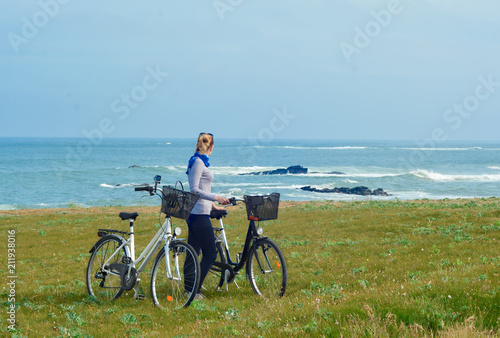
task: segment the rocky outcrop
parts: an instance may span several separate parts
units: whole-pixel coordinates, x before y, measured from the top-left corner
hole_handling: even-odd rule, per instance
[[[308,168],[306,168],[300,165],[295,165],[287,168],[281,168],[273,170],[267,171],[258,172],[244,173],[239,175],[274,175],[297,174],[307,174],[308,172]],[[337,171],[333,171],[331,172],[310,172],[308,173],[315,174],[322,174],[341,175],[345,175],[345,173]]]
[[[274,175],[295,174],[305,174],[308,172],[308,168],[305,168],[299,165],[295,165],[289,167],[285,169],[284,168],[272,170],[268,171],[256,172],[241,174],[239,175]]]
[[[338,193],[345,194],[364,195],[387,196],[391,196],[386,192],[380,188],[373,190],[363,186],[360,186],[352,188],[348,188],[344,187],[331,189],[327,188],[320,189],[309,186],[305,186],[300,188],[301,190],[313,192],[326,193]]]

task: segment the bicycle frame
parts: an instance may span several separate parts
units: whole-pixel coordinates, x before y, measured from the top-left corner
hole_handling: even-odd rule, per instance
[[[262,237],[257,233],[257,229],[255,223],[255,221],[251,220],[250,221],[247,233],[243,250],[243,255],[239,258],[239,262],[233,262],[231,258],[228,245],[222,218],[219,219],[221,235],[223,244],[224,244],[224,249],[229,263],[233,268],[233,272],[238,273],[245,265],[247,260],[250,253],[250,249],[252,244],[257,240],[263,238],[267,237]]]
[[[119,246],[103,265],[103,271],[113,275],[111,271],[104,269],[105,266],[109,266],[110,263],[123,247],[128,247],[131,254],[131,262],[128,268],[128,274],[129,276],[133,268],[141,262],[140,266],[136,270],[138,275],[142,272],[153,257],[162,244],[162,239],[164,242],[166,252],[167,251],[172,240],[173,236],[171,231],[172,227],[170,217],[166,217],[165,221],[153,238],[137,259],[135,257],[135,241],[133,220],[130,220],[130,236],[127,240],[123,239],[123,244]],[[176,276],[173,276],[170,267],[170,257],[167,253],[165,256],[167,267],[167,278],[171,279],[180,280],[179,264],[178,263],[177,257],[175,258]],[[137,297],[138,292],[138,288],[137,288],[135,297]],[[140,281],[138,278],[137,285]]]

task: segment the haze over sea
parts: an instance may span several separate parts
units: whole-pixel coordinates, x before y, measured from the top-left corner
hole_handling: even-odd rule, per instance
[[[215,176],[212,191],[226,197],[280,192],[282,200],[359,200],[374,199],[392,200],[491,197],[500,195],[500,142],[454,141],[419,146],[410,141],[275,140],[216,139],[215,149],[210,159],[211,169]],[[162,185],[174,185],[179,179],[189,189],[185,172],[188,159],[194,152],[194,141],[190,139],[109,139],[97,140],[92,144],[89,140],[74,138],[0,138],[0,210],[27,208],[45,208],[66,207],[74,205],[86,207],[113,205],[159,205],[158,198],[140,198],[141,194],[134,191],[134,185],[151,183],[154,175],[162,175]],[[302,186],[325,188],[366,186],[371,189],[382,188],[392,196],[386,197],[307,192],[300,190]],[[239,175],[287,167],[300,164],[310,170],[307,174],[283,175]]]

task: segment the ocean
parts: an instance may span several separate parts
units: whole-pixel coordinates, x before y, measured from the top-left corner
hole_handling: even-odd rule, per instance
[[[420,146],[410,141],[292,140],[216,139],[214,151],[209,161],[215,177],[211,191],[226,197],[265,194],[279,191],[282,200],[332,200],[339,201],[433,199],[491,197],[500,195],[500,142],[445,142]],[[133,191],[135,185],[152,182],[155,175],[162,175],[162,185],[174,185],[178,180],[188,190],[186,167],[189,158],[194,153],[195,139],[121,139],[49,138],[0,138],[0,211],[29,208],[54,208],[76,206],[82,207],[128,205],[159,205],[159,199],[150,197],[141,198],[141,193]],[[365,186],[372,190],[381,188],[391,196],[363,196],[333,193],[321,193],[300,190],[304,185],[319,189],[328,188]],[[286,167],[300,165],[309,169],[306,174],[266,175],[243,175]]]

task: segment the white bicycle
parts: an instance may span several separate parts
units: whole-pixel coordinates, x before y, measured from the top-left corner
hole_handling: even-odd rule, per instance
[[[123,220],[128,220],[130,225],[130,232],[108,229],[99,229],[98,234],[99,239],[92,247],[86,275],[86,282],[89,295],[99,300],[109,301],[118,298],[125,291],[135,290],[134,298],[138,300],[145,299],[144,295],[139,294],[140,275],[159,248],[160,249],[154,261],[151,276],[151,293],[154,304],[163,307],[188,307],[195,296],[199,286],[200,276],[200,266],[197,253],[185,240],[177,237],[181,234],[181,229],[177,228],[172,231],[171,216],[186,219],[198,198],[197,195],[167,186],[160,190],[158,186],[162,178],[158,175],[154,177],[155,186],[145,185],[135,188],[136,191],[147,191],[151,196],[158,195],[162,200],[162,210],[166,215],[166,220],[137,259],[135,255],[134,222],[139,215],[136,211],[132,213],[122,212],[118,216]]]

